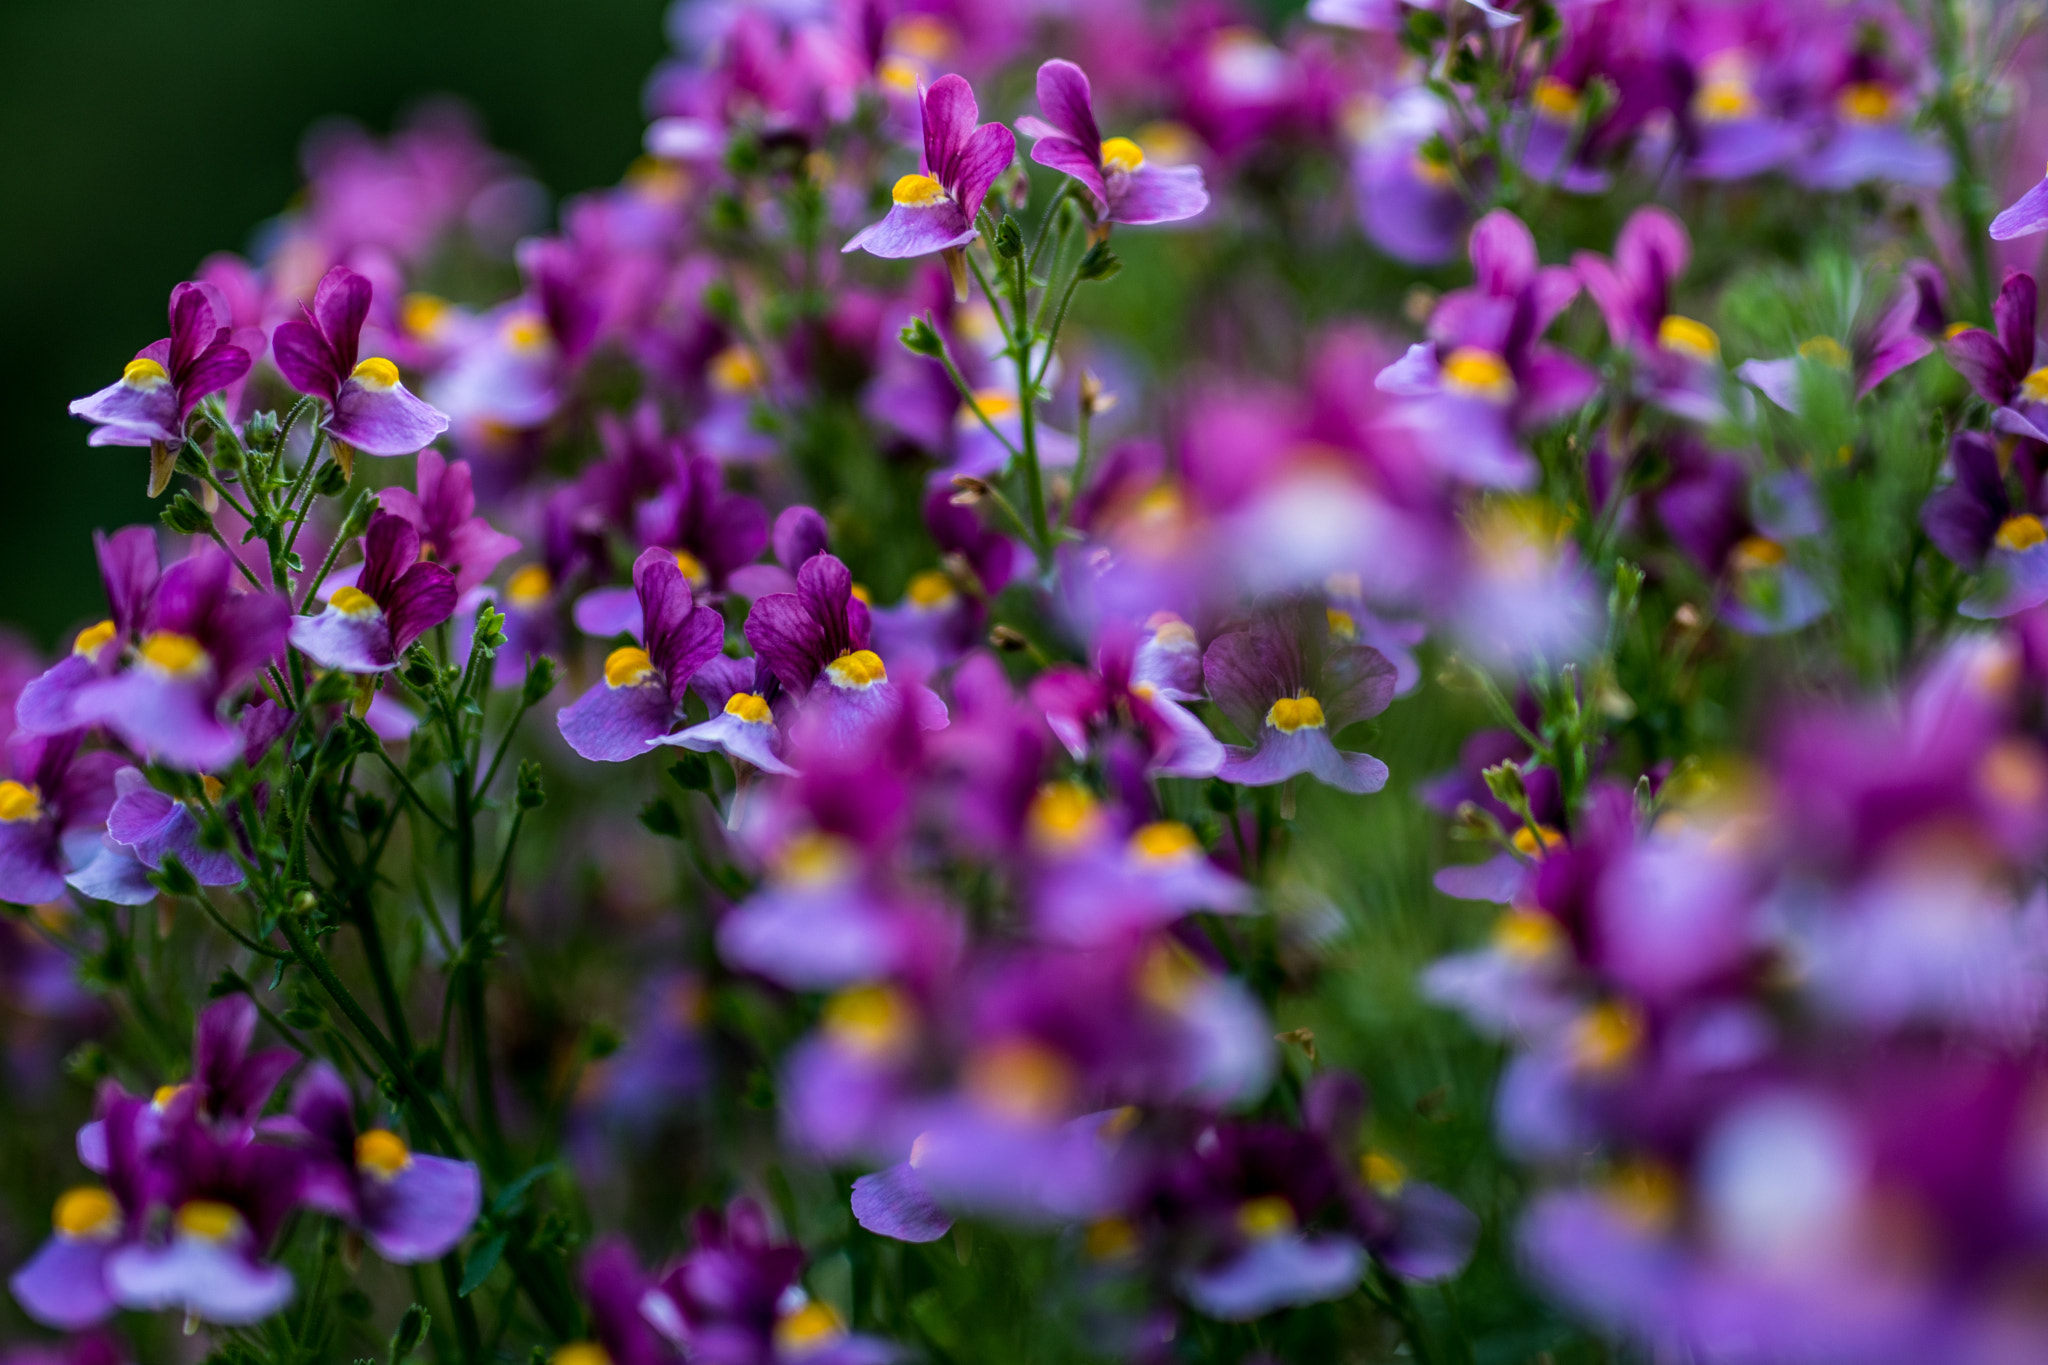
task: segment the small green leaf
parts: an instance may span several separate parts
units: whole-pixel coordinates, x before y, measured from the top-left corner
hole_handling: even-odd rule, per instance
[[[504,1217],[516,1211],[530,1187],[542,1177],[554,1169],[554,1162],[544,1162],[527,1170],[504,1187],[493,1202],[491,1212],[493,1216]]]
[[[458,1297],[467,1297],[477,1289],[496,1268],[502,1256],[507,1239],[506,1233],[499,1233],[480,1244],[467,1258],[458,1292]]]

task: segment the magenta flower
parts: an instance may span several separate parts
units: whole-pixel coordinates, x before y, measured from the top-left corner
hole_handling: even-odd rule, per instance
[[[849,252],[859,249],[885,258],[907,258],[965,246],[976,237],[975,220],[987,192],[1015,158],[1015,137],[1001,124],[977,125],[979,107],[965,78],[947,74],[921,93],[919,102],[923,141],[918,172],[900,177],[892,191],[892,206],[885,218],[856,234],[841,250]]]
[[[780,692],[779,683],[757,660],[718,657],[711,658],[697,673],[690,684],[712,712],[708,720],[660,737],[653,742],[699,752],[721,752],[732,760],[778,775],[792,775],[796,772],[780,755],[782,736],[771,700]]]
[[[319,281],[311,309],[300,304],[301,317],[278,324],[271,343],[278,370],[300,391],[324,399],[330,408],[324,428],[337,444],[336,459],[347,468],[354,450],[377,456],[408,455],[420,450],[449,427],[449,419],[405,389],[396,365],[381,357],[358,358],[360,335],[373,297],[371,282],[343,266],[335,266]]]
[[[289,1123],[275,1128],[303,1140],[309,1160],[305,1199],[310,1206],[329,1212],[360,1230],[381,1257],[398,1265],[437,1259],[452,1249],[472,1226],[481,1208],[481,1180],[474,1164],[412,1151],[400,1136],[384,1128],[359,1129],[349,1089],[330,1065],[318,1061],[294,1087]]]
[[[577,754],[592,761],[623,762],[641,754],[668,732],[686,697],[690,681],[721,649],[725,624],[717,611],[697,600],[673,552],[651,547],[636,560],[633,577],[643,623],[642,646],[626,646],[613,650],[605,661],[604,679],[556,716],[559,730]]]
[[[2048,441],[2048,367],[2036,368],[2038,291],[2033,275],[2020,269],[2009,272],[1993,305],[1994,331],[1973,327],[1960,329],[1946,339],[1945,352],[1949,361],[1979,395],[1998,408],[1992,419],[1995,430],[2035,441]]]
[[[1120,727],[1136,732],[1146,747],[1148,775],[1193,778],[1215,776],[1225,759],[1224,749],[1198,718],[1171,695],[1176,690],[1148,680],[1138,672],[1145,646],[1157,639],[1156,635],[1142,643],[1129,627],[1113,625],[1102,632],[1093,673],[1074,665],[1055,665],[1030,683],[1029,698],[1041,708],[1053,733],[1077,760],[1086,759],[1092,746]],[[1180,633],[1193,645],[1193,631],[1183,623],[1175,622]]]
[[[2044,178],[1996,216],[1989,225],[1989,235],[1995,240],[2004,241],[2035,234],[2048,229],[2048,178]]]
[[[69,412],[96,424],[87,441],[90,445],[148,446],[151,450],[150,496],[159,495],[168,484],[183,440],[186,419],[202,399],[233,384],[249,371],[253,360],[247,350],[235,343],[231,317],[210,286],[182,282],[172,290],[169,307],[171,336],[147,345],[125,366],[121,380],[70,405]]]
[[[16,702],[16,725],[30,734],[54,734],[84,725],[76,712],[76,698],[87,685],[110,674],[118,667],[154,593],[160,573],[155,531],[147,526],[135,526],[122,529],[110,538],[97,530],[94,534],[96,556],[111,615],[79,632],[68,655],[23,688]]]
[[[1667,211],[1651,205],[1633,213],[1617,235],[1613,259],[1586,250],[1575,254],[1571,268],[1600,311],[1613,346],[1647,355],[1656,349],[1661,322],[1669,314],[1673,286],[1689,262],[1693,245],[1683,224]]]
[[[82,731],[59,735],[18,737],[12,744],[11,767],[16,776],[0,782],[0,901],[31,906],[62,897],[67,871],[90,862],[97,852],[97,834],[114,802],[114,772],[122,760],[112,752],[78,753]]]
[[[1958,606],[1962,615],[1977,619],[2002,618],[2048,601],[2048,535],[2039,516],[2011,495],[1994,440],[1983,433],[1958,432],[1951,442],[1950,462],[1954,481],[1933,493],[1922,507],[1920,521],[1930,540],[1957,566],[1984,575],[1985,583]]]
[[[421,553],[453,574],[458,595],[469,592],[487,580],[500,562],[521,548],[517,538],[495,530],[477,511],[471,469],[466,461],[447,462],[437,450],[422,450],[416,468],[416,493],[397,486],[380,492],[380,510],[404,518],[418,530]]]
[[[145,1163],[141,1127],[150,1107],[147,1101],[115,1092],[102,1096],[100,1129],[105,1134],[99,1171],[106,1184],[73,1186],[54,1203],[51,1237],[10,1278],[8,1287],[23,1310],[38,1323],[64,1331],[80,1331],[112,1316],[116,1305],[105,1275],[109,1259],[140,1236],[154,1197],[154,1180]]]
[[[1102,138],[1094,115],[1089,80],[1080,67],[1064,59],[1044,62],[1037,74],[1037,100],[1045,118],[1021,117],[1018,127],[1036,140],[1031,153],[1032,160],[1073,178],[1089,191],[1101,222],[1142,225],[1184,220],[1202,212],[1210,203],[1199,166],[1168,166],[1148,162],[1140,145],[1129,137]]]
[[[1204,671],[1208,689],[1218,708],[1253,742],[1250,748],[1226,747],[1226,759],[1218,774],[1223,780],[1252,786],[1273,785],[1305,772],[1344,792],[1365,793],[1381,790],[1389,775],[1385,764],[1369,755],[1338,750],[1333,739],[1348,725],[1383,712],[1393,698],[1395,670],[1376,649],[1332,638],[1319,605],[1292,604],[1255,620],[1249,627],[1218,636],[1204,653]]]
[[[221,714],[222,704],[265,666],[282,658],[291,621],[289,604],[279,596],[241,590],[227,553],[203,541],[184,559],[165,571],[139,621],[140,640],[123,669],[80,688],[72,712],[81,722],[102,724],[139,753],[180,769],[205,771],[227,764],[242,752],[244,737]]]
[[[175,856],[202,886],[235,886],[244,880],[239,864],[230,852],[203,846],[199,821],[191,805],[156,790],[140,770],[126,766],[113,775],[115,798],[106,819],[108,837],[147,869],[161,869],[167,856]],[[236,817],[231,807],[222,814],[232,823]]]
[[[725,489],[721,467],[705,457],[677,457],[656,494],[633,510],[633,523],[641,545],[669,549],[694,593],[708,597],[727,588],[735,571],[749,565],[770,541],[766,513],[757,499]],[[574,622],[585,634],[600,636],[641,633],[638,597],[631,587],[605,587],[584,594],[574,605]]]
[[[1845,373],[1854,383],[1857,397],[1866,395],[1887,378],[1933,352],[1945,328],[1945,308],[1940,273],[1929,262],[1909,262],[1882,315],[1853,327],[1848,348],[1826,335],[1813,337],[1800,345],[1797,355],[1772,360],[1750,360],[1737,368],[1737,374],[1786,411],[1798,412],[1802,365],[1817,364]]]
[[[335,587],[320,615],[292,617],[291,644],[323,667],[362,675],[395,670],[402,655],[424,632],[452,616],[457,598],[456,579],[445,567],[421,559],[421,533],[404,516],[379,511],[363,536],[364,557],[356,585]]]

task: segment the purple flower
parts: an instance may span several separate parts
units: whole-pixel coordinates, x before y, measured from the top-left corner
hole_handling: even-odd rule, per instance
[[[892,190],[892,206],[885,218],[856,234],[842,250],[849,252],[858,249],[887,258],[913,257],[966,246],[976,235],[975,220],[987,191],[1015,159],[1015,140],[1010,130],[999,124],[977,125],[978,107],[968,81],[957,75],[946,75],[921,92],[919,102],[923,141],[918,172],[899,178]]]
[[[1210,202],[1199,166],[1149,165],[1140,144],[1127,137],[1102,138],[1095,118],[1088,78],[1078,65],[1063,59],[1044,62],[1037,72],[1037,99],[1044,118],[1021,117],[1018,127],[1035,139],[1031,159],[1072,178],[1089,192],[1101,222],[1143,225],[1183,220],[1201,213]]]
[[[0,901],[34,906],[63,896],[67,870],[90,863],[97,852],[97,835],[113,803],[114,772],[122,760],[111,752],[78,753],[82,731],[42,737],[18,736],[11,746],[10,763],[16,777],[0,780]]]
[[[1361,143],[1351,167],[1354,193],[1364,231],[1376,246],[1399,261],[1428,266],[1451,260],[1470,217],[1470,209],[1451,168],[1431,160],[1424,150],[1434,136],[1451,131],[1451,119],[1444,103],[1429,91],[1415,86],[1396,93]]]
[[[1911,110],[1905,107],[1903,92],[1868,68],[1867,63],[1857,62],[1864,70],[1851,72],[1862,77],[1842,86],[1832,98],[1832,124],[1818,145],[1791,168],[1794,179],[1803,184],[1827,190],[1846,190],[1869,180],[1880,179],[1934,189],[1948,184],[1953,167],[1947,150],[1933,139],[1914,135],[1910,129]]]
[[[153,1182],[145,1164],[140,1125],[149,1107],[146,1101],[116,1092],[102,1098],[102,1128],[106,1137],[101,1173],[107,1184],[75,1186],[59,1197],[53,1210],[51,1237],[10,1277],[9,1288],[22,1308],[35,1321],[63,1331],[79,1331],[105,1320],[117,1306],[105,1275],[109,1257],[141,1236],[154,1196]]]
[[[405,516],[380,511],[373,517],[362,539],[364,556],[355,585],[334,587],[320,615],[292,617],[290,643],[321,666],[362,675],[395,670],[403,653],[426,631],[450,618],[458,597],[455,577],[445,567],[422,559],[420,531]]]
[[[2048,534],[2041,519],[2011,497],[1994,441],[1982,433],[1960,432],[1952,439],[1950,461],[1955,481],[1931,495],[1921,510],[1921,524],[1938,549],[1960,567],[1984,574],[1986,584],[1959,605],[1962,615],[1979,619],[2004,617],[2048,601]]]
[[[1136,732],[1147,746],[1149,775],[1200,778],[1216,775],[1225,761],[1225,750],[1196,716],[1158,684],[1138,676],[1138,664],[1146,644],[1156,645],[1158,634],[1183,632],[1191,646],[1193,631],[1177,619],[1141,644],[1135,632],[1114,626],[1104,631],[1093,673],[1072,665],[1055,665],[1031,681],[1030,699],[1041,708],[1053,733],[1076,759],[1085,759],[1104,734],[1122,727]]]
[[[181,282],[171,293],[169,308],[171,335],[144,348],[126,366],[120,381],[70,404],[71,413],[94,423],[89,445],[147,446],[151,449],[150,496],[159,495],[168,484],[184,435],[185,420],[202,399],[239,381],[252,365],[251,354],[233,340],[232,317],[211,286]]]
[[[114,775],[116,798],[106,820],[108,837],[142,865],[152,870],[161,868],[167,856],[175,856],[202,886],[233,886],[244,880],[240,866],[230,851],[209,849],[202,844],[200,822],[191,805],[156,790],[141,771],[125,766]],[[231,808],[221,813],[232,822],[236,818]],[[242,837],[238,828],[233,837]]]
[[[1947,338],[1945,352],[1952,366],[1968,380],[1974,390],[1999,410],[1993,416],[1994,430],[2036,441],[2048,441],[2048,367],[2036,368],[2038,291],[2034,277],[2026,271],[2009,271],[1993,307],[1995,332],[1973,327],[1956,329]]]
[[[704,457],[682,457],[671,465],[670,476],[652,497],[635,508],[633,521],[640,544],[668,548],[694,593],[708,597],[726,589],[736,571],[751,564],[770,541],[765,511],[756,499],[726,490],[721,466]],[[584,594],[573,606],[576,626],[589,635],[641,634],[638,596],[632,588],[605,587]]]
[[[616,1237],[599,1241],[584,1258],[581,1277],[589,1310],[591,1339],[570,1343],[558,1349],[550,1359],[565,1365],[664,1365],[677,1359],[676,1353],[656,1330],[660,1319],[646,1307],[659,1301],[659,1292],[649,1281],[629,1247]]]
[[[1388,781],[1387,765],[1368,755],[1338,750],[1332,740],[1348,725],[1377,715],[1390,704],[1395,686],[1395,670],[1376,649],[1332,639],[1321,607],[1293,602],[1256,619],[1249,627],[1218,636],[1204,653],[1204,673],[1209,693],[1219,708],[1253,744],[1250,748],[1229,747],[1218,775],[1227,781],[1254,786],[1273,785],[1305,772],[1341,790],[1357,793],[1377,792]]]
[[[1770,360],[1751,360],[1738,367],[1737,374],[1787,411],[1798,413],[1801,378],[1805,365],[1814,364],[1846,374],[1853,381],[1857,398],[1866,395],[1887,378],[1933,352],[1946,324],[1942,283],[1938,270],[1926,261],[1909,262],[1889,303],[1877,318],[1854,327],[1847,349],[1833,338],[1821,334],[1802,343],[1796,356]]]
[[[361,1231],[380,1256],[398,1265],[433,1260],[453,1249],[475,1221],[481,1206],[481,1180],[474,1164],[412,1151],[401,1137],[385,1128],[359,1129],[349,1089],[329,1064],[318,1061],[294,1087],[291,1109],[292,1135],[304,1141],[309,1158],[305,1202],[341,1218]]]
[[[2048,178],[2044,178],[1996,216],[1989,225],[1989,235],[1995,240],[2004,241],[2035,234],[2048,229]]]
[[[669,731],[684,701],[691,678],[721,650],[725,622],[716,610],[697,601],[674,553],[657,547],[644,552],[634,564],[633,578],[644,625],[642,647],[626,646],[613,650],[605,661],[604,680],[556,716],[559,730],[578,755],[594,761],[624,762],[642,753]]]
[[[182,770],[211,770],[231,762],[243,750],[243,736],[221,716],[221,707],[256,671],[282,658],[291,622],[290,605],[279,596],[240,589],[228,554],[203,541],[183,560],[165,570],[138,623],[140,640],[121,671],[86,684],[75,696],[72,714],[82,722],[103,724],[139,753]]]
[[[853,596],[851,573],[836,556],[819,553],[805,560],[797,572],[797,592],[770,594],[754,602],[743,629],[760,662],[818,718],[824,733],[844,740],[894,715],[897,685],[890,682],[884,662],[869,646],[872,622],[867,604]],[[940,729],[946,724],[944,703],[922,686],[914,686],[910,699],[924,728]]]
[[[712,713],[709,719],[653,741],[697,752],[722,752],[730,759],[770,773],[789,776],[796,772],[780,755],[782,736],[770,699],[779,693],[779,684],[757,661],[719,657],[709,659],[690,682]]]
[[[336,458],[347,469],[354,450],[383,457],[418,452],[448,428],[449,418],[413,395],[401,382],[397,365],[379,356],[357,360],[361,333],[373,294],[370,281],[343,266],[336,266],[320,279],[311,309],[300,303],[300,317],[279,324],[272,335],[274,361],[287,380],[302,392],[324,399],[330,407],[324,428],[337,444]]]
[[[1589,251],[1575,254],[1572,269],[1601,312],[1613,346],[1646,354],[1656,347],[1660,323],[1668,315],[1673,285],[1689,263],[1692,243],[1682,223],[1668,211],[1652,206],[1635,211],[1617,235],[1613,260]]]
[[[421,451],[416,470],[417,494],[398,486],[380,492],[379,509],[409,521],[418,531],[421,554],[453,573],[458,594],[468,593],[486,581],[501,561],[521,548],[517,538],[495,530],[477,513],[470,466],[466,461],[447,462],[437,450]]]
[[[246,1135],[278,1084],[299,1058],[291,1048],[252,1049],[259,1013],[253,1001],[243,994],[220,999],[202,1011],[195,1026],[192,1079],[182,1088],[193,1098],[194,1112],[228,1135]]]
[[[16,724],[31,734],[54,734],[84,725],[76,713],[75,701],[82,688],[114,671],[140,625],[159,578],[157,542],[153,528],[134,525],[109,536],[94,531],[95,553],[112,615],[80,631],[74,639],[71,653],[23,688],[15,705]]]

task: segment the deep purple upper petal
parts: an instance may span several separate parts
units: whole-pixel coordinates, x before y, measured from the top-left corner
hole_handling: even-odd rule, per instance
[[[1091,155],[1077,142],[1063,136],[1040,139],[1031,149],[1032,161],[1069,176],[1080,182],[1091,193],[1100,210],[1107,211],[1108,193],[1097,157]]]
[[[1092,94],[1088,78],[1081,68],[1070,61],[1055,59],[1042,64],[1036,75],[1037,101],[1046,121],[1090,155],[1091,161],[1099,163],[1101,136],[1092,108]]]
[[[313,318],[331,346],[340,370],[345,373],[355,367],[361,329],[367,317],[373,293],[370,281],[344,266],[337,265],[329,270],[318,283],[311,311]]]
[[[292,318],[278,324],[271,335],[272,360],[289,383],[298,391],[333,401],[349,371],[341,365],[325,338],[311,322],[301,318]]]
[[[1518,293],[1535,278],[1539,260],[1533,235],[1520,218],[1505,210],[1496,210],[1484,216],[1473,228],[1469,244],[1469,251],[1478,289],[1488,293],[1505,296]]]
[[[401,654],[427,630],[448,620],[453,613],[459,595],[454,575],[438,563],[418,562],[405,572],[390,590],[384,614],[390,630],[393,650]]]

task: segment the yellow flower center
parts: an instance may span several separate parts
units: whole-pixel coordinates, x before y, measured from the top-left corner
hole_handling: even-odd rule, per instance
[[[2048,367],[2041,367],[2028,374],[2020,386],[2020,396],[2027,401],[2036,402],[2048,401]]]
[[[509,577],[506,587],[507,598],[512,604],[524,608],[531,608],[544,602],[552,591],[552,578],[545,566],[537,563],[521,567]]]
[[[1369,1151],[1360,1158],[1360,1174],[1367,1184],[1380,1194],[1391,1197],[1399,1192],[1406,1182],[1407,1174],[1403,1164],[1390,1155],[1377,1151]]]
[[[336,589],[330,597],[329,602],[334,609],[349,616],[366,616],[375,614],[380,610],[375,600],[367,593],[354,586],[343,586]]]
[[[72,1239],[98,1238],[111,1235],[119,1229],[121,1218],[118,1203],[108,1191],[96,1186],[80,1186],[65,1191],[55,1203],[52,1218],[53,1227],[62,1236]]]
[[[1326,619],[1330,633],[1334,638],[1345,641],[1354,641],[1357,637],[1357,627],[1355,619],[1348,611],[1329,606],[1326,610]]]
[[[678,568],[694,590],[701,590],[709,586],[710,576],[708,569],[696,556],[686,549],[677,548],[673,553]]]
[[[1042,847],[1058,850],[1074,848],[1091,840],[1100,823],[1099,805],[1093,793],[1076,781],[1061,781],[1047,784],[1039,790],[1029,811],[1028,822],[1033,840]]]
[[[916,208],[932,207],[947,200],[947,195],[942,185],[934,178],[926,175],[913,173],[902,176],[894,184],[891,194],[893,202],[898,205]]]
[[[1456,396],[1503,404],[1512,400],[1517,390],[1510,368],[1500,354],[1475,347],[1459,347],[1441,365],[1443,387]]]
[[[1781,544],[1764,536],[1752,535],[1742,539],[1730,550],[1729,564],[1737,573],[1752,573],[1775,568],[1783,564],[1787,558],[1787,552]]]
[[[1100,1262],[1123,1260],[1135,1253],[1138,1247],[1138,1234],[1132,1224],[1123,1218],[1112,1216],[1089,1225],[1084,1240],[1084,1250],[1089,1259]]]
[[[352,377],[368,388],[375,390],[388,390],[400,385],[400,373],[397,366],[386,358],[373,356],[362,360],[353,368]]]
[[[1645,1232],[1658,1232],[1669,1228],[1676,1221],[1682,1196],[1679,1178],[1670,1168],[1660,1163],[1648,1161],[1631,1161],[1618,1166],[1604,1182],[1603,1193],[1611,1206],[1631,1225]]]
[[[604,672],[607,685],[612,688],[640,685],[654,678],[655,670],[647,652],[637,647],[627,646],[612,651],[605,661]]]
[[[851,875],[856,861],[854,850],[842,839],[821,832],[807,832],[792,839],[783,849],[777,859],[775,871],[779,879],[786,883],[810,887],[821,887],[841,882]]]
[[[887,31],[887,42],[891,49],[928,61],[938,61],[951,53],[956,45],[956,33],[945,20],[929,14],[909,14],[892,21]]]
[[[1626,1004],[1610,1001],[1594,1007],[1581,1015],[1572,1028],[1570,1043],[1573,1060],[1582,1071],[1597,1074],[1612,1073],[1626,1064],[1639,1048],[1643,1035],[1643,1025],[1639,1015]]]
[[[1538,825],[1535,830],[1525,825],[1514,831],[1511,841],[1514,849],[1525,857],[1540,859],[1547,851],[1563,844],[1564,840],[1562,834],[1554,828],[1546,825]]]
[[[160,631],[147,636],[139,647],[139,654],[146,664],[163,673],[175,676],[189,675],[205,667],[207,659],[204,649],[196,639],[176,632]]]
[[[1746,79],[1734,75],[1708,81],[1694,96],[1693,108],[1695,115],[1704,122],[1717,123],[1736,121],[1753,117],[1757,110],[1757,103]]]
[[[1851,367],[1851,358],[1847,350],[1834,338],[1823,335],[1817,335],[1802,343],[1798,349],[1798,354],[1803,358],[1810,359],[1837,369],[1846,370]]]
[[[601,1345],[590,1341],[579,1341],[566,1344],[556,1349],[549,1357],[549,1365],[612,1365],[610,1356]]]
[[[122,382],[132,388],[149,389],[168,382],[167,372],[160,363],[152,359],[139,357],[128,362],[123,369]]]
[[[90,658],[96,655],[99,649],[115,637],[117,629],[111,620],[103,620],[80,631],[74,639],[73,654]]]
[[[886,668],[881,658],[872,650],[863,649],[847,653],[832,661],[826,667],[827,676],[835,686],[848,689],[865,689],[886,681]]]
[[[370,1129],[359,1134],[355,1141],[355,1158],[358,1169],[382,1181],[389,1181],[412,1165],[412,1157],[406,1142],[396,1134],[384,1129]]]
[[[36,787],[11,780],[0,781],[0,823],[16,823],[35,819],[40,815],[42,807],[39,792]]]
[[[2036,807],[2048,793],[2048,767],[2039,748],[2029,740],[2008,737],[1991,748],[1976,765],[1975,775],[1979,785],[1987,794],[2005,804],[2016,808],[2029,809]]]
[[[187,1084],[162,1084],[153,1092],[151,1104],[155,1111],[161,1113],[187,1089]]]
[[[212,774],[201,773],[200,778],[203,793],[207,801],[217,803],[221,800],[225,790],[225,784]]]
[[[1138,995],[1149,1004],[1166,1013],[1179,1013],[1208,978],[1207,970],[1186,950],[1170,939],[1161,941],[1148,951],[1140,963],[1135,982]]]
[[[2023,514],[2006,519],[1999,528],[1996,534],[1995,542],[1998,547],[2013,552],[2025,551],[2048,540],[2048,530],[2038,517]]]
[[[917,68],[908,61],[900,57],[891,57],[884,60],[877,68],[877,78],[880,83],[906,94],[915,94],[920,78]]]
[[[1457,179],[1450,165],[1431,156],[1425,151],[1418,151],[1411,160],[1411,169],[1416,179],[1429,186],[1441,189],[1453,186]]]
[[[439,329],[453,307],[447,300],[429,293],[414,292],[405,295],[401,303],[401,324],[406,331],[418,337],[431,338]]]
[[[1283,733],[1291,734],[1302,729],[1322,729],[1326,723],[1324,712],[1318,700],[1312,696],[1304,696],[1277,699],[1270,708],[1265,722]]]
[[[538,351],[549,342],[549,331],[543,318],[531,312],[520,312],[508,318],[502,326],[502,335],[507,345],[515,351],[529,353]]]
[[[237,1237],[245,1225],[237,1209],[222,1202],[201,1199],[186,1202],[176,1211],[174,1222],[182,1235],[210,1242],[223,1242]]]
[[[822,1022],[827,1035],[849,1050],[867,1057],[885,1057],[898,1053],[911,1039],[914,1021],[912,1010],[900,993],[885,985],[873,984],[849,988],[831,997],[823,1007]]]
[[[1508,958],[1523,962],[1534,962],[1549,958],[1563,947],[1563,936],[1556,921],[1550,915],[1528,910],[1509,910],[1496,921],[1492,933],[1492,943],[1495,950]]]
[[[1552,121],[1563,123],[1576,122],[1582,106],[1581,93],[1568,85],[1553,78],[1546,77],[1538,83],[1531,99],[1538,114]]]
[[[1944,330],[1943,335],[1945,340],[1953,340],[1964,333],[1974,330],[1979,330],[1974,323],[1966,321],[1958,321],[1948,325]]]
[[[1148,861],[1159,862],[1178,860],[1199,851],[1202,845],[1190,826],[1178,821],[1157,821],[1142,826],[1131,837],[1130,846],[1137,855]]]
[[[1890,121],[1896,107],[1896,99],[1892,92],[1882,85],[1872,82],[1853,83],[1845,88],[1837,96],[1837,108],[1842,118],[1853,123],[1870,124]]]
[[[730,697],[724,707],[724,712],[748,724],[763,725],[772,723],[772,712],[770,706],[760,694],[739,692]]]
[[[1000,389],[984,388],[974,391],[970,402],[963,403],[957,418],[958,424],[964,429],[976,428],[984,418],[993,423],[1018,413],[1018,404],[1014,396]]]
[[[708,369],[713,387],[722,393],[731,394],[749,393],[760,388],[765,380],[765,369],[758,355],[750,347],[735,345],[726,348],[713,358]]]
[[[1694,319],[1674,314],[1663,318],[1659,325],[1658,343],[1661,348],[1681,354],[1702,362],[1718,361],[1720,354],[1720,344],[1718,336],[1712,329]]]
[[[1101,145],[1101,164],[1104,171],[1130,173],[1142,168],[1146,156],[1139,144],[1134,140],[1121,136],[1105,139]]]
[[[913,606],[927,611],[940,609],[950,605],[958,597],[952,581],[944,572],[937,570],[924,570],[913,576],[907,587],[906,597]]]
[[[1240,1233],[1252,1240],[1261,1242],[1293,1232],[1298,1223],[1291,1203],[1282,1196],[1270,1195],[1249,1200],[1239,1206],[1236,1215],[1236,1223]]]
[[[1063,1117],[1077,1082],[1067,1061],[1044,1046],[1028,1040],[1017,1039],[991,1045],[977,1051],[966,1064],[965,1088],[968,1094],[988,1112],[1022,1123],[1045,1123]]]
[[[846,1329],[838,1314],[828,1305],[815,1299],[794,1310],[779,1317],[774,1330],[774,1343],[778,1354],[801,1357],[827,1346],[845,1335]]]
[[[1193,648],[1199,643],[1194,628],[1177,615],[1169,612],[1159,612],[1149,618],[1147,624],[1153,640],[1163,647],[1179,650]]]

